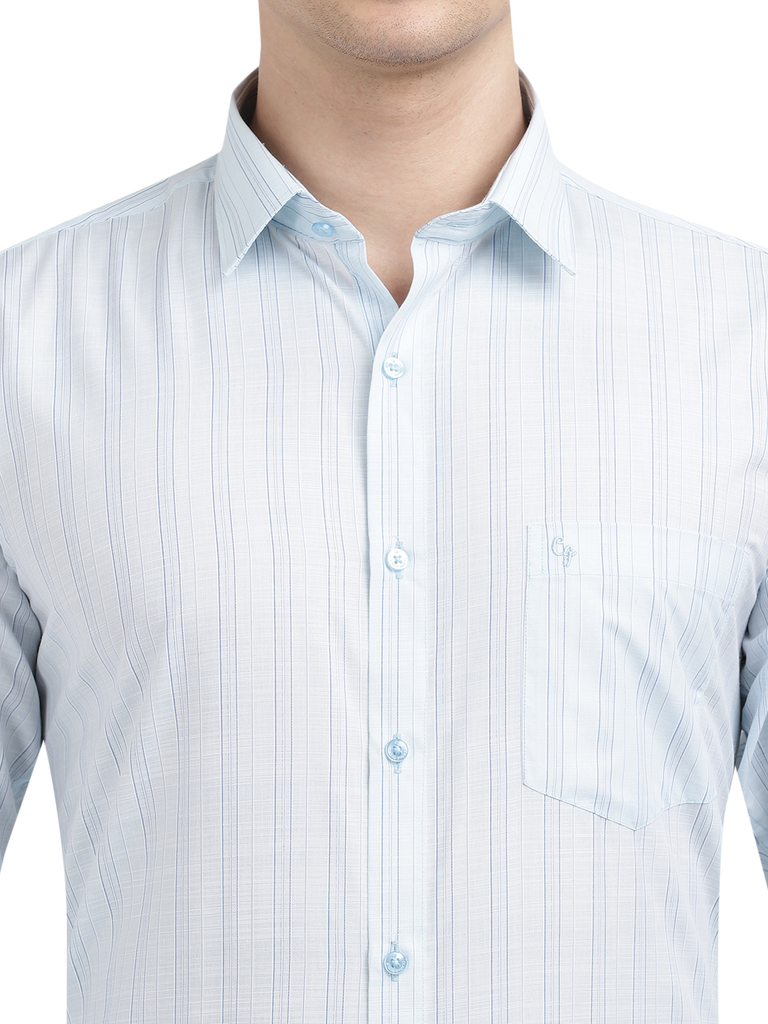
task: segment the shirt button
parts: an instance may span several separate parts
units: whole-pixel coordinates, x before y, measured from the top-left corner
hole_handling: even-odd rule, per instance
[[[406,742],[397,733],[386,745],[385,753],[390,762],[396,764],[395,772],[400,773],[401,769],[400,762],[404,760],[408,753],[409,748]]]
[[[396,354],[392,354],[385,359],[382,365],[382,372],[390,379],[396,379],[402,376],[405,370],[404,363],[398,358]]]
[[[392,949],[385,956],[383,960],[383,964],[386,971],[392,975],[398,975],[404,971],[408,965],[408,958],[404,952],[397,950],[397,943],[392,941]]]
[[[399,547],[396,547],[389,550],[386,555],[386,565],[393,571],[400,571],[408,564],[409,557],[405,550]]]
[[[335,233],[335,228],[330,223],[323,221],[313,222],[312,229],[314,233],[321,237],[332,237]]]

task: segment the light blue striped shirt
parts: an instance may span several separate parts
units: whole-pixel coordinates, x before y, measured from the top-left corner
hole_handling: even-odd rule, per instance
[[[768,250],[616,196],[564,167],[553,154],[540,101],[521,72],[529,127],[481,204],[433,219],[413,236],[414,283],[400,307],[368,265],[363,235],[343,216],[318,202],[250,131],[258,68],[233,92],[222,152],[157,184],[45,232],[0,253],[0,854],[4,853],[43,740],[58,808],[66,881],[69,1024],[716,1024],[718,894],[723,815],[736,766],[768,880]]]

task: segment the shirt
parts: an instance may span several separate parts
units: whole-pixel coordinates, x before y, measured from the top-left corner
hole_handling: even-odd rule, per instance
[[[364,237],[347,218],[317,201],[250,131],[259,68],[233,91],[222,151],[191,168],[2,252],[2,341],[0,348],[0,833],[4,852],[42,742],[51,767],[67,881],[67,1024],[716,1024],[718,891],[724,808],[737,769],[768,881],[768,250],[615,195],[563,166],[553,154],[541,103],[521,70],[528,127],[480,204],[434,218],[412,236],[413,286],[400,307],[367,263]]]

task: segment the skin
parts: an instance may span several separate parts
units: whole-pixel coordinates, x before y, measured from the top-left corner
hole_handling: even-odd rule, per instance
[[[415,232],[437,216],[471,207],[483,200],[505,162],[527,130],[514,53],[508,0],[260,0],[261,54],[256,108],[250,127],[272,153],[322,203],[345,216],[364,236],[368,264],[401,306],[414,279],[410,247]]]

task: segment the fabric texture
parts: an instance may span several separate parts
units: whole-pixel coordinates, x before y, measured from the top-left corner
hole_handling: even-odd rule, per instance
[[[258,68],[233,91],[222,152],[165,180],[8,248],[0,256],[0,856],[4,854],[43,741],[56,795],[66,879],[69,1024],[716,1024],[719,859],[724,811],[736,768],[768,881],[768,254],[765,248],[618,197],[563,166],[553,153],[541,103],[520,70],[530,123],[482,203],[434,218],[413,235],[414,284],[400,307],[368,265],[364,237],[344,216],[318,202],[250,131]]]

